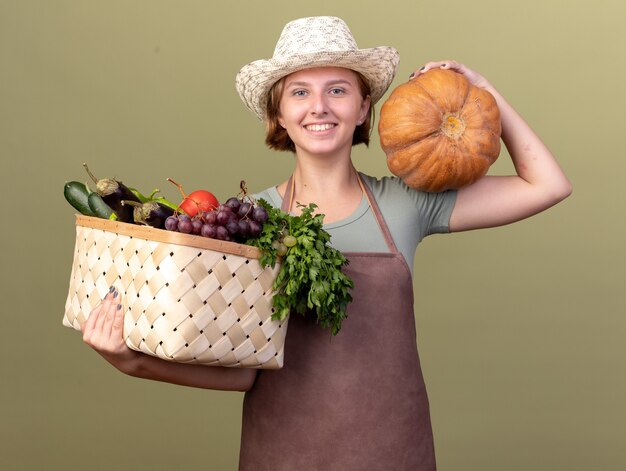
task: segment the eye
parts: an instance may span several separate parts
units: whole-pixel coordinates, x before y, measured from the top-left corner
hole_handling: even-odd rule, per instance
[[[337,87],[330,89],[329,92],[332,95],[340,95],[345,93],[345,90],[341,88]]]
[[[300,89],[296,89],[292,91],[292,96],[300,97],[305,96],[306,96],[306,90]]]

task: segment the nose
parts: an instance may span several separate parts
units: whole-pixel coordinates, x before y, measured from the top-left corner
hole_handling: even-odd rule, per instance
[[[328,110],[328,105],[326,97],[324,94],[314,94],[311,104],[311,114],[316,115],[323,115],[327,114]]]

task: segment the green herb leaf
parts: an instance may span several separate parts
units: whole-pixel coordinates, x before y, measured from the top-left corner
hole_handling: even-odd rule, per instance
[[[273,305],[275,310],[272,319],[283,320],[291,312],[307,315],[314,315],[318,324],[331,330],[334,336],[340,331],[343,320],[347,317],[346,310],[352,299],[350,291],[353,287],[353,281],[342,272],[342,267],[348,264],[348,260],[337,250],[329,245],[330,234],[323,229],[323,214],[313,214],[317,206],[311,203],[307,206],[301,205],[301,216],[293,216],[273,207],[262,198],[256,202],[268,211],[268,219],[264,225],[260,238],[249,240],[248,244],[258,247],[262,253],[260,260],[261,265],[274,267],[278,259],[276,241],[280,242],[286,231],[297,239],[296,245],[290,248],[281,260],[281,265],[273,285],[274,292]]]

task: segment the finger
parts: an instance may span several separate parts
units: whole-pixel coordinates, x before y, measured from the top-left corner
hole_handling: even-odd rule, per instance
[[[463,66],[456,61],[452,60],[443,60],[439,61],[432,61],[425,64],[421,67],[412,73],[409,78],[410,80],[430,70],[438,68],[447,69],[460,70]]]
[[[456,71],[462,74],[467,74],[468,70],[465,66],[465,65],[457,61],[452,60],[448,60],[440,67],[443,69],[448,69]]]
[[[410,80],[414,79],[416,77],[421,74],[425,70],[425,66],[423,66],[420,68],[415,70],[410,74],[409,79]]]
[[[438,67],[443,68],[455,69],[459,68],[460,64],[456,61],[452,60],[446,60],[441,62],[443,63]]]
[[[89,337],[93,331],[96,321],[102,309],[102,302],[100,302],[90,313],[87,319],[83,323],[81,327],[83,334],[83,338],[85,339]]]
[[[103,335],[107,338],[111,338],[112,333],[113,325],[115,318],[118,314],[118,311],[122,311],[121,297],[119,296],[117,290],[113,294],[114,298],[107,311],[106,312],[105,319],[103,323],[102,330]]]
[[[103,325],[106,319],[106,316],[114,299],[115,294],[116,290],[112,285],[108,292],[105,296],[102,303],[102,309],[99,314],[95,322],[94,327],[94,332],[102,332]]]
[[[111,335],[115,337],[123,338],[124,316],[124,309],[122,304],[120,300],[120,302],[116,308],[112,322]]]
[[[111,293],[111,289],[101,301],[93,308],[85,322],[83,324],[82,329],[83,335],[83,339],[86,343],[90,343],[98,326],[102,319],[103,314],[103,310],[105,307],[105,303],[107,299]]]

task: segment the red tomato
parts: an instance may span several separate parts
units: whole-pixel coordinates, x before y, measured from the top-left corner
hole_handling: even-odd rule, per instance
[[[191,217],[195,216],[200,211],[210,211],[217,208],[220,205],[217,199],[211,192],[204,190],[197,190],[189,194],[188,194],[180,205],[181,210],[182,209]]]

